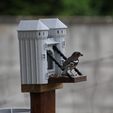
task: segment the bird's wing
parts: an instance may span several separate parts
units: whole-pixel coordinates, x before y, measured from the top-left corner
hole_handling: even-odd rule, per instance
[[[63,67],[64,67],[68,65],[71,61],[70,56],[65,62],[64,60]]]

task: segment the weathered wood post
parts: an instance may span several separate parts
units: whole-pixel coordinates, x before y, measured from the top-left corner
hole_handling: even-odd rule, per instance
[[[31,108],[31,113],[55,113],[55,90],[63,87],[62,83],[57,83],[55,84],[38,85],[22,85],[22,92],[30,92]]]
[[[28,92],[30,93],[31,105],[31,113],[55,113],[55,90],[63,87],[63,83],[72,83],[84,81],[86,80],[86,76],[81,75],[74,78],[70,78],[67,76],[61,76],[62,68],[61,69],[62,62],[63,52],[65,48],[65,42],[64,38],[66,34],[66,30],[67,26],[62,23],[59,19],[41,19],[39,20],[25,20],[21,21],[18,27],[19,51],[20,49],[20,62],[21,82],[21,86],[22,92]],[[56,47],[56,51],[55,51],[53,47]]]

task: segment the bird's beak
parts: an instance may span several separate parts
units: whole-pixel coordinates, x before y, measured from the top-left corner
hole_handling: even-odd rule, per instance
[[[79,55],[82,56],[83,56],[83,54]]]

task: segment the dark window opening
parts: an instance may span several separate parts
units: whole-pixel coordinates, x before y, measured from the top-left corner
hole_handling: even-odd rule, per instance
[[[51,58],[47,55],[48,68],[49,70],[53,69],[53,62]],[[46,51],[52,56],[53,56],[53,54],[51,50]]]
[[[59,31],[56,32],[59,34]]]

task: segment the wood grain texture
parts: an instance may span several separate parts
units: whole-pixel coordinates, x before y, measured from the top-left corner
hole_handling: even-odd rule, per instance
[[[68,76],[60,77],[50,77],[48,80],[49,83],[75,83],[85,81],[87,80],[87,76],[84,76],[83,75],[73,78],[69,78]]]
[[[40,93],[30,93],[31,103],[31,113],[55,113],[55,90],[51,90],[51,91]]]
[[[40,93],[49,91],[57,89],[63,88],[63,84],[61,83],[52,83],[50,84],[45,84],[41,85],[35,84],[22,84],[21,87],[21,91],[24,92],[29,92]]]

